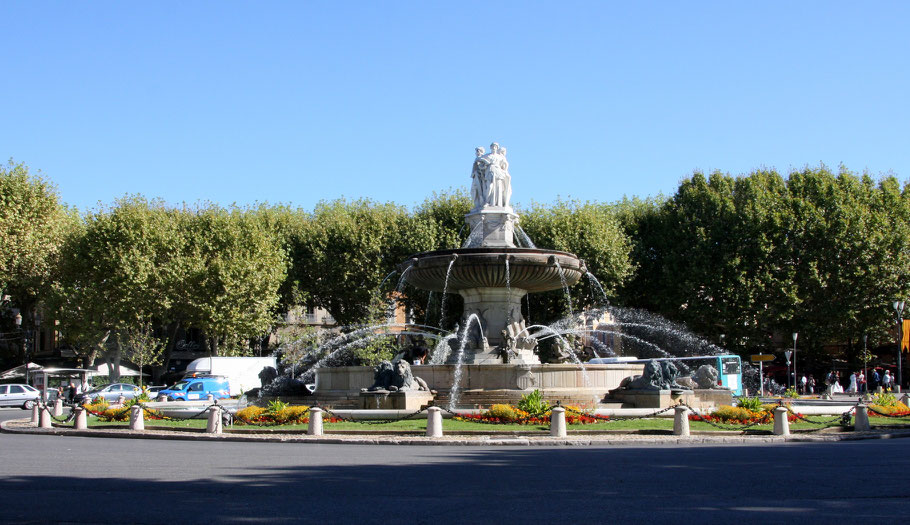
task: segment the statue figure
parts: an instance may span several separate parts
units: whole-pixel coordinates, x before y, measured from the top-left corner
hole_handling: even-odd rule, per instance
[[[664,389],[683,388],[677,383],[677,379],[679,376],[679,369],[670,361],[661,361],[661,367],[663,378],[662,388]]]
[[[628,384],[628,389],[641,390],[659,390],[663,389],[664,380],[662,367],[658,361],[650,360],[645,364],[642,376],[635,376]]]
[[[485,154],[483,147],[475,148],[476,157],[472,169],[472,184],[471,193],[475,210],[486,206],[509,207],[511,196],[511,179],[508,169],[508,162],[505,156],[506,150],[494,142],[490,145],[491,151]]]
[[[425,381],[413,375],[410,365],[407,361],[402,359],[394,362],[385,360],[380,362],[378,366],[374,368],[374,384],[363,391],[407,391],[420,390],[425,391],[429,390]]]
[[[477,147],[475,150],[476,157],[472,169],[472,179],[471,194],[474,205],[474,209],[481,209],[486,203],[487,186],[485,182],[486,163],[484,158],[485,151],[483,147]]]

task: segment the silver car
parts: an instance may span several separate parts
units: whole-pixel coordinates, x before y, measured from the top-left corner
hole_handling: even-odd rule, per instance
[[[113,383],[92,390],[84,394],[78,395],[75,400],[78,403],[86,403],[98,397],[102,397],[109,402],[115,402],[121,395],[126,399],[131,399],[140,395],[141,391],[139,387],[133,384],[119,383]]]
[[[24,409],[31,409],[40,397],[40,391],[32,386],[23,384],[5,384],[0,386],[0,406],[7,406],[20,407]]]

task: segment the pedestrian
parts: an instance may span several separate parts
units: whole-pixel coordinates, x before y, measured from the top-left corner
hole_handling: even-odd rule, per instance
[[[857,375],[854,371],[849,378],[849,383],[847,393],[854,394],[858,393],[857,379]]]
[[[892,377],[889,370],[886,370],[882,379],[882,388],[884,392],[890,392],[892,387]]]
[[[866,379],[865,375],[863,371],[859,371],[857,376],[858,380],[858,385],[860,393],[865,394],[866,392]]]
[[[799,381],[799,394],[803,395],[807,393],[807,388],[808,380],[805,374],[802,374]]]
[[[810,374],[808,380],[808,388],[809,394],[815,394],[816,382],[814,375]]]
[[[881,378],[877,369],[873,369],[873,372],[870,378],[870,392],[877,392],[880,385]]]
[[[72,380],[68,384],[66,391],[66,398],[68,403],[72,403],[75,397],[77,392],[76,390],[76,386]]]

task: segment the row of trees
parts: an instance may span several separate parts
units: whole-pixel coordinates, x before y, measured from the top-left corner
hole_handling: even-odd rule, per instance
[[[0,172],[0,285],[25,312],[40,302],[59,322],[65,341],[86,355],[101,351],[114,361],[152,325],[170,351],[179,328],[201,330],[212,355],[243,353],[250,338],[267,334],[290,306],[307,304],[326,308],[342,324],[361,323],[382,310],[376,306],[397,286],[398,276],[388,277],[410,253],[461,246],[467,235],[463,218],[471,203],[463,190],[435,194],[411,211],[396,204],[339,200],[320,204],[312,211],[273,205],[227,209],[211,204],[176,207],[138,197],[127,197],[108,207],[80,215],[62,205],[52,185],[21,164],[11,164]],[[715,340],[725,333],[727,344],[744,352],[771,348],[770,334],[799,331],[805,348],[821,348],[826,342],[856,342],[864,332],[881,339],[887,336],[889,301],[910,295],[910,189],[889,176],[878,181],[843,170],[835,174],[823,167],[791,172],[788,177],[763,169],[738,178],[719,173],[687,177],[672,197],[606,203],[559,201],[551,205],[533,204],[520,210],[522,227],[538,246],[576,253],[585,260],[614,304],[648,309],[685,324],[698,333]],[[426,292],[406,290],[403,299],[419,319],[442,323],[450,328],[459,309],[458,296],[430,297]],[[562,293],[534,295],[526,306],[534,323],[560,317],[566,310]],[[572,289],[575,308],[597,304],[599,292],[584,280]]]

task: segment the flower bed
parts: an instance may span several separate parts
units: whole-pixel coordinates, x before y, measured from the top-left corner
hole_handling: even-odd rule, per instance
[[[251,406],[237,411],[234,415],[234,424],[239,425],[270,426],[305,424],[309,424],[309,406],[291,406],[278,402],[277,404],[271,403],[269,407]],[[324,417],[322,422],[336,423],[344,420],[334,417]]]
[[[532,414],[513,405],[497,404],[481,414],[458,415],[454,419],[462,421],[501,424],[541,425],[545,426],[550,424],[551,408],[543,412]],[[605,417],[595,417],[585,413],[578,407],[572,406],[566,406],[566,421],[568,425],[590,424],[609,419]]]
[[[718,408],[710,414],[704,415],[690,414],[688,417],[690,421],[705,421],[724,424],[744,425],[763,424],[769,424],[773,423],[773,410],[776,406],[763,406],[761,410],[753,410],[743,407],[736,407],[724,405]],[[799,420],[799,415],[790,411],[787,417],[789,422],[795,422]]]

